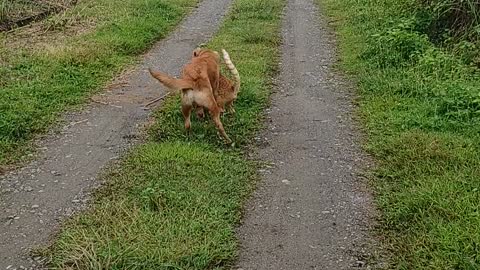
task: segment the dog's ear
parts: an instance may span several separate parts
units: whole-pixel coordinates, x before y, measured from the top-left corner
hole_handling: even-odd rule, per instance
[[[220,63],[221,62],[221,58],[219,53],[217,51],[213,51],[213,52],[215,56],[216,61]]]
[[[195,57],[199,56],[201,49],[202,48],[196,48],[193,52],[193,56]]]

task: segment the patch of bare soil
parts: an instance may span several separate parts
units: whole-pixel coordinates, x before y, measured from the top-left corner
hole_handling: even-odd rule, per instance
[[[41,20],[52,14],[65,10],[77,3],[77,0],[0,0],[0,31],[7,31],[30,24],[30,23]]]

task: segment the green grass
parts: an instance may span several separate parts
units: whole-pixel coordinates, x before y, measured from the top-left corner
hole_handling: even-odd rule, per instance
[[[27,39],[13,33],[0,35],[0,166],[18,161],[20,157],[26,153],[35,135],[45,132],[58,118],[64,110],[83,103],[90,94],[98,90],[129,64],[133,63],[138,55],[148,48],[157,40],[165,36],[181,19],[197,1],[193,0],[128,0],[119,5],[117,0],[79,0],[79,4],[65,12],[49,18],[37,26],[38,34],[29,34]],[[73,28],[79,34],[69,35]]]
[[[283,1],[273,0],[236,0],[233,7],[220,31],[207,46],[213,49],[226,48],[242,77],[242,88],[235,106],[237,114],[222,117],[227,132],[236,143],[237,149],[224,146],[211,120],[203,122],[193,119],[191,135],[186,135],[177,97],[171,97],[156,115],[157,122],[151,129],[148,143],[133,150],[117,170],[106,177],[107,184],[96,195],[95,203],[90,209],[67,222],[52,247],[44,252],[50,259],[50,266],[55,268],[98,269],[227,269],[236,258],[237,246],[235,227],[241,216],[242,204],[254,187],[257,163],[244,159],[243,151],[261,125],[263,109],[268,105],[270,79],[276,70],[280,23]]]
[[[341,52],[341,67],[349,72],[358,85],[359,111],[368,138],[365,147],[378,163],[371,177],[377,205],[382,213],[379,231],[384,247],[390,250],[391,269],[480,269],[480,83],[478,70],[459,56],[451,46],[437,47],[427,33],[421,31],[418,13],[411,12],[418,1],[376,0],[318,0],[329,16],[335,18]]]

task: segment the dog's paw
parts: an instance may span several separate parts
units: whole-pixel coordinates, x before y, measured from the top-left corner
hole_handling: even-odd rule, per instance
[[[234,144],[234,143],[231,139],[227,139],[226,141],[225,139],[225,144],[229,146],[233,146]]]

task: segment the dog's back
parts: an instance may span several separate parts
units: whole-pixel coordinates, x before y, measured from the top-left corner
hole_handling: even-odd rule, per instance
[[[214,92],[217,88],[218,90],[220,71],[219,67],[220,61],[219,56],[217,52],[206,49],[197,49],[193,52],[193,56],[190,63],[184,66],[182,77],[186,79],[193,81],[197,89],[207,87],[211,87]],[[202,85],[206,83],[210,83],[210,85]]]

